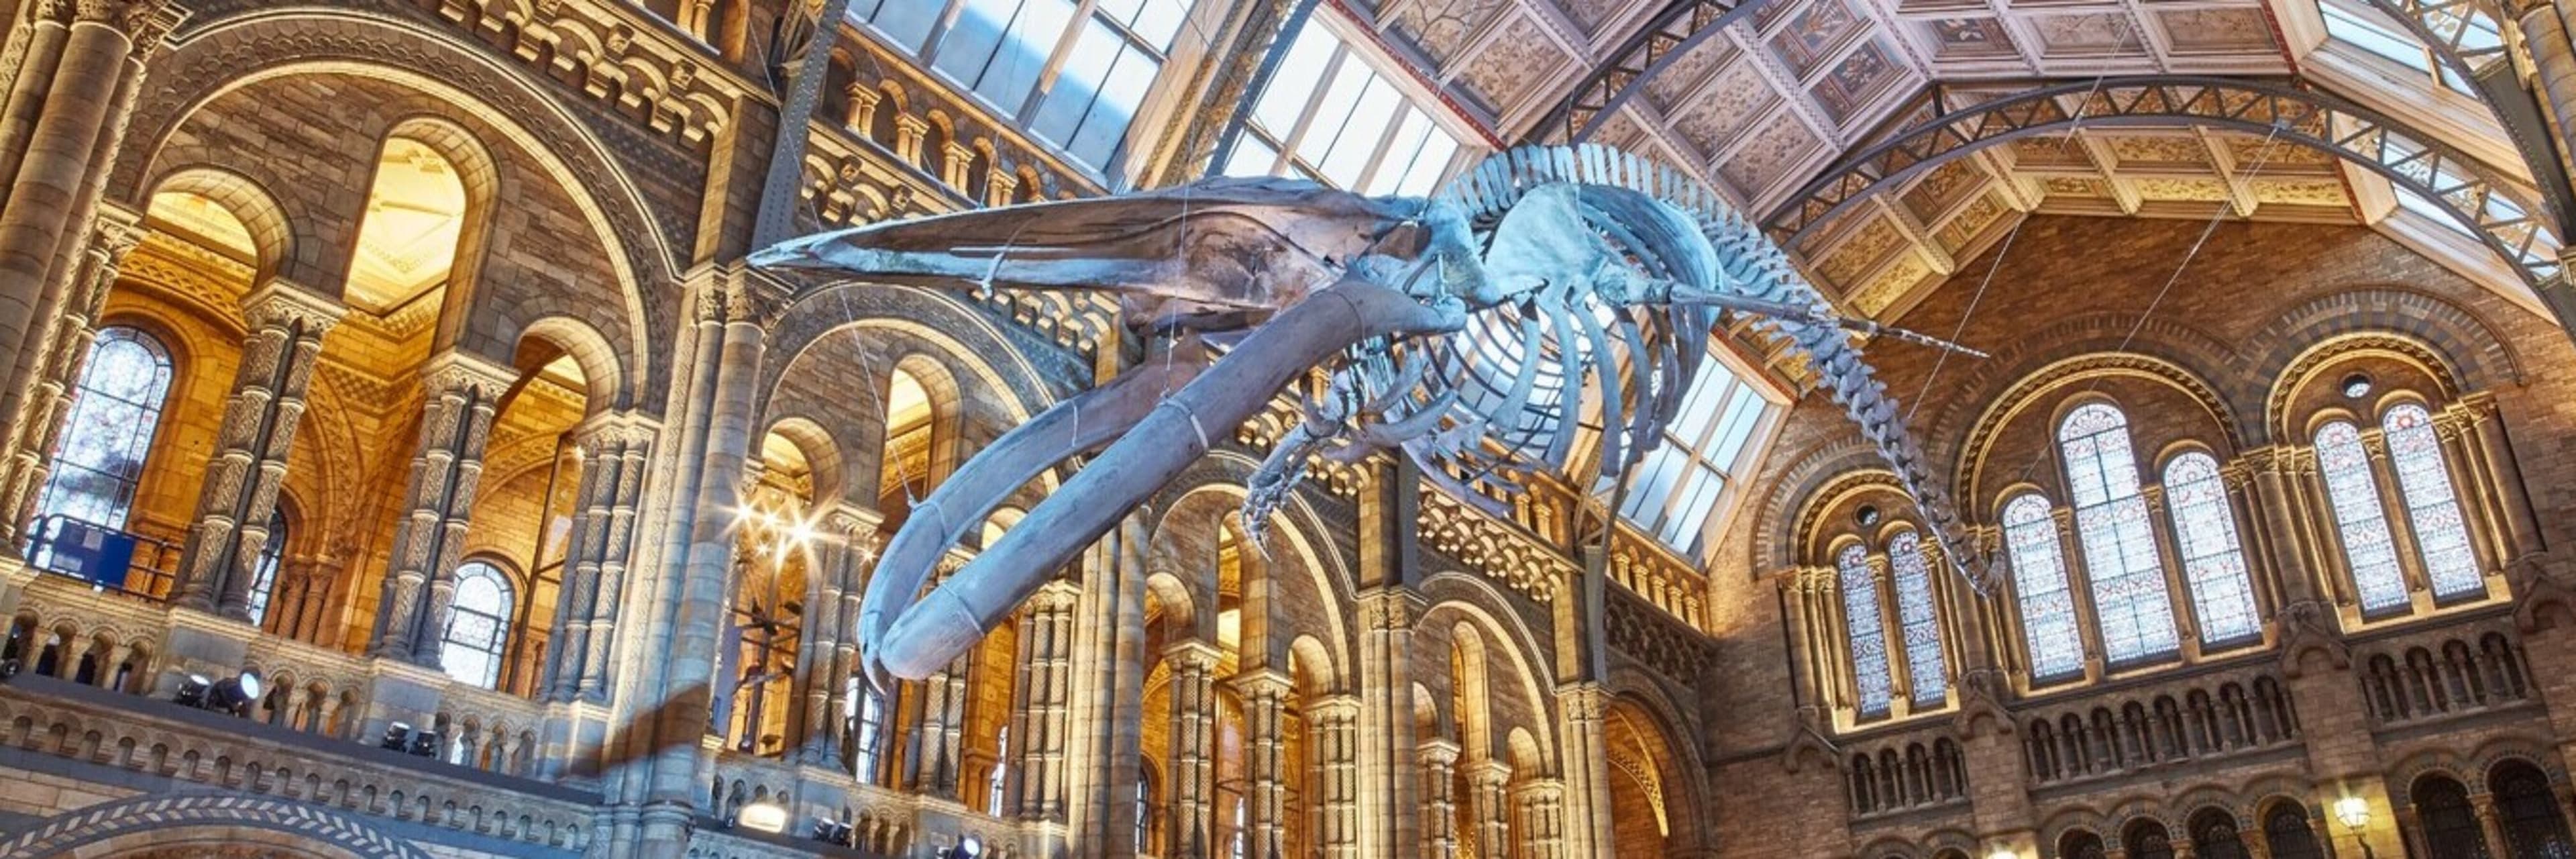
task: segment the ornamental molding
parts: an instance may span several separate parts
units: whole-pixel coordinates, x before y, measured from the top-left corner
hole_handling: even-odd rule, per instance
[[[1981,501],[1992,496],[1983,490],[1985,463],[2005,428],[2053,394],[2074,383],[2103,376],[2128,376],[2167,384],[2193,400],[2216,421],[2229,442],[2242,447],[2245,437],[2226,401],[2215,388],[2188,369],[2169,359],[2133,352],[2110,352],[2076,356],[2055,361],[2017,380],[1990,400],[1960,446],[1952,482],[1964,490],[1957,494],[1967,509],[1982,509]]]
[[[386,834],[347,815],[313,805],[277,799],[219,794],[151,795],[97,804],[47,820],[44,824],[0,845],[0,859],[25,859],[76,854],[82,847],[122,836],[195,827],[245,827],[274,830],[314,839],[364,859],[429,859],[429,854],[412,844]]]
[[[1487,578],[1503,584],[1541,604],[1551,603],[1559,586],[1581,574],[1581,568],[1550,545],[1512,523],[1500,521],[1442,491],[1426,487],[1421,491],[1417,525],[1421,544],[1444,555],[1454,558]]]
[[[2462,381],[2445,356],[2417,338],[2392,332],[2377,331],[2338,335],[2311,345],[2274,376],[2274,381],[2265,401],[2266,426],[2281,439],[2300,438],[2299,428],[2290,425],[2292,400],[2313,382],[2317,373],[2327,366],[2345,359],[2372,354],[2393,355],[2433,377],[2443,389],[2436,393],[2446,400],[2458,396],[2463,390]]]

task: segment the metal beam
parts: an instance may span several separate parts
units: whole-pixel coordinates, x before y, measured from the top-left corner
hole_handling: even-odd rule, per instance
[[[2018,94],[1958,109],[1859,152],[1848,154],[1764,219],[1764,229],[1784,247],[1794,247],[1877,192],[1898,187],[1929,169],[2017,139],[2065,134],[2079,127],[2199,127],[2266,136],[2333,155],[2374,172],[2444,209],[2500,255],[2554,308],[2569,296],[2556,253],[2557,231],[2534,192],[2464,153],[2382,114],[2328,94],[2275,82],[2180,76],[2148,76],[2097,81],[2044,82]],[[2562,315],[2561,323],[2576,333],[2576,325]]]
[[[1651,79],[1692,49],[1772,0],[1674,0],[1589,74],[1523,139],[1522,144],[1553,142],[1572,144],[1585,141]]]

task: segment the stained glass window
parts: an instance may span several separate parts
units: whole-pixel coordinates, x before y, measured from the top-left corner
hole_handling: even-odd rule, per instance
[[[1845,611],[1845,619],[1860,713],[1867,716],[1883,715],[1888,709],[1892,695],[1891,670],[1875,578],[1867,562],[1864,549],[1858,544],[1845,547],[1837,558],[1838,575]]]
[[[69,408],[51,470],[38,500],[39,515],[61,515],[110,528],[124,527],[173,374],[167,349],[155,338],[133,327],[114,326],[101,330],[91,348]]]
[[[486,562],[470,561],[456,570],[450,616],[444,629],[441,664],[446,673],[458,680],[491,689],[498,686],[513,602],[511,585],[497,568]]]
[[[2364,613],[2376,613],[2404,607],[2408,599],[2394,542],[2383,511],[2369,460],[2355,425],[2337,420],[2324,425],[2316,432],[2315,445],[2321,474],[2325,482],[2348,565]]]
[[[2032,674],[2037,679],[2057,679],[2080,672],[2084,654],[2056,527],[2047,500],[2036,494],[2025,494],[2006,504],[2002,518]]]
[[[2178,647],[2171,612],[2171,605],[2145,500],[2141,494],[2124,414],[2104,403],[2090,403],[2073,410],[2060,424],[2059,437],[2074,505],[2078,539],[2083,551],[2106,656],[2115,664],[2173,653]]]
[[[2163,482],[2187,582],[2198,617],[2202,642],[2216,644],[2243,640],[2259,633],[2259,620],[2247,567],[2241,548],[2225,487],[2216,460],[2206,453],[2192,452],[2175,457],[2166,467]]]
[[[2484,584],[2430,414],[2422,406],[2410,403],[2391,408],[2382,419],[2389,453],[2430,586],[2437,599],[2483,594]]]
[[[1892,567],[1898,614],[1911,686],[1911,700],[1917,707],[1938,707],[1946,698],[1945,663],[1939,619],[1931,588],[1931,565],[1927,556],[1928,549],[1914,531],[1900,533],[1889,542],[1888,551]]]
[[[253,625],[263,625],[273,593],[284,547],[288,538],[285,514],[282,509],[273,511],[264,541],[258,553],[247,600],[248,618]]]

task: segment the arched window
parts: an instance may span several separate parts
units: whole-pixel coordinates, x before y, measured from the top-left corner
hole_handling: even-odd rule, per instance
[[[470,561],[457,568],[450,615],[442,638],[441,665],[452,678],[487,688],[496,688],[500,677],[513,603],[512,587],[498,568],[483,561]]]
[[[1939,619],[1932,590],[1928,549],[1915,532],[1905,530],[1890,540],[1888,551],[1892,567],[1898,614],[1911,686],[1911,700],[1917,707],[1937,707],[1946,700],[1946,669]]]
[[[2542,771],[2526,762],[2509,760],[2498,765],[2489,776],[2489,788],[2494,798],[2506,843],[2507,853],[2511,859],[2561,859],[2576,855],[2576,841],[2572,841],[2565,821],[2557,807],[2548,778]]]
[[[852,772],[861,783],[876,784],[882,739],[883,719],[883,700],[881,695],[855,675],[847,681],[848,687],[845,700],[855,702],[856,712],[850,715],[851,728]]]
[[[124,528],[170,385],[174,369],[166,347],[150,335],[132,327],[112,326],[101,330],[90,350],[72,398],[50,472],[37,502],[40,515],[60,515],[115,529]]]
[[[2349,422],[2335,421],[2318,428],[2315,438],[2316,453],[2343,545],[2346,559],[2364,614],[2377,614],[2405,607],[2408,599],[2393,540],[2380,500],[2377,485],[2357,428]]]
[[[1009,740],[1008,727],[1004,726],[997,731],[995,761],[988,780],[987,801],[988,813],[997,816],[1004,815],[1007,772],[1009,756]]]
[[[2260,622],[2226,490],[2214,457],[2197,451],[2176,456],[2165,468],[2163,482],[2190,593],[2197,613],[2202,643],[2214,645],[2242,641],[2259,634]]]
[[[2092,833],[2078,830],[2067,833],[2059,839],[2057,855],[2060,859],[2104,859],[2105,851],[2103,841],[2099,836]]]
[[[2246,859],[2246,853],[2235,816],[2221,809],[2208,808],[2193,816],[2189,823],[2191,839],[2196,859]]]
[[[281,508],[272,511],[265,540],[259,550],[247,599],[248,618],[254,626],[264,625],[288,535],[285,511]]]
[[[1876,579],[1867,562],[1865,550],[1857,543],[1844,548],[1837,557],[1838,578],[1845,611],[1845,621],[1860,715],[1874,716],[1886,713],[1892,696],[1892,682]]]
[[[1152,774],[1150,768],[1140,768],[1135,790],[1135,815],[1133,839],[1134,849],[1141,854],[1150,850],[1150,838],[1152,827]]]
[[[2060,424],[2058,436],[2074,508],[2078,538],[2083,551],[2106,657],[2115,664],[2168,655],[2177,649],[2170,602],[2137,473],[2124,415],[2115,407],[2099,402],[2076,407]]]
[[[915,374],[898,368],[888,376],[885,422],[886,438],[881,453],[879,507],[890,523],[898,523],[907,516],[912,503],[929,495],[933,485],[934,408],[926,387]]]
[[[2071,592],[2066,576],[2056,528],[2047,501],[2037,494],[2025,494],[2006,504],[2002,518],[2033,678],[2044,680],[2063,678],[2081,671],[2083,653]]]
[[[2265,840],[2271,859],[2323,859],[2323,854],[2305,808],[2297,802],[2278,802],[2265,817],[2263,827]]]
[[[2162,824],[2151,821],[2142,821],[2131,826],[2123,839],[2128,859],[2175,859],[2175,852],[2172,846],[2169,832]]]
[[[2484,595],[2484,584],[2430,414],[2420,405],[2406,402],[2387,411],[2382,423],[2389,452],[2430,587],[2437,601]]]
[[[2419,779],[2412,791],[2412,800],[2431,859],[2484,859],[2488,856],[2480,824],[2477,820],[2465,788],[2460,782],[2434,774]]]

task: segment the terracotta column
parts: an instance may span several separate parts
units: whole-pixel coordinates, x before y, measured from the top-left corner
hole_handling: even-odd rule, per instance
[[[439,644],[454,588],[453,571],[461,552],[497,401],[518,375],[511,368],[467,353],[452,351],[432,359],[424,371],[424,411],[405,495],[406,509],[396,528],[390,561],[379,600],[371,654],[438,668]]]
[[[53,324],[46,359],[36,374],[9,441],[5,477],[0,477],[0,541],[13,545],[49,473],[73,385],[78,378],[96,338],[96,322],[127,256],[140,241],[139,216],[118,208],[115,218],[102,218],[93,234],[72,296],[62,306],[62,315]]]
[[[1204,641],[1186,640],[1165,649],[1171,717],[1169,740],[1169,817],[1167,857],[1213,856],[1215,781],[1215,737],[1218,709],[1214,677],[1222,652]]]
[[[629,717],[650,726],[629,728],[626,759],[646,762],[647,772],[628,774],[628,802],[640,796],[635,841],[644,856],[677,857],[683,853],[705,783],[703,741],[710,715],[735,548],[735,504],[757,440],[754,434],[756,380],[766,349],[764,329],[774,305],[767,283],[734,269],[704,271],[694,286],[697,347],[688,366],[690,395],[679,401],[690,413],[675,436],[679,465],[667,515],[672,516],[654,575],[663,583],[638,652],[646,658]]]
[[[1411,854],[1420,837],[1416,798],[1419,783],[1411,773],[1415,762],[1413,685],[1410,679],[1412,625],[1426,602],[1420,594],[1397,584],[1360,594],[1360,683],[1359,756],[1361,848],[1371,858]]]
[[[1570,855],[1565,844],[1563,797],[1564,789],[1562,782],[1554,779],[1530,779],[1513,788],[1511,793],[1518,824],[1514,827],[1520,834],[1521,854],[1531,859],[1565,859]]]
[[[216,438],[216,446],[205,467],[200,497],[182,555],[172,601],[181,606],[247,621],[250,590],[288,466],[293,437],[305,408],[311,379],[318,366],[324,335],[347,310],[339,301],[275,279],[243,301],[247,331],[234,383]]]
[[[1336,695],[1314,702],[1310,709],[1314,729],[1311,744],[1316,751],[1320,799],[1316,842],[1322,854],[1333,859],[1352,859],[1360,855],[1359,758],[1358,724],[1361,705],[1356,696]]]
[[[1286,856],[1285,779],[1285,704],[1293,690],[1291,677],[1275,669],[1266,669],[1238,675],[1230,681],[1244,704],[1245,724],[1247,804],[1245,859],[1279,859]]]
[[[797,736],[792,745],[791,762],[831,769],[839,759],[839,724],[847,710],[846,679],[855,676],[855,664],[845,665],[837,656],[847,645],[850,627],[845,624],[844,606],[855,601],[863,586],[861,578],[866,562],[860,557],[866,546],[860,518],[837,508],[822,517],[824,523],[807,549],[812,560],[799,643],[795,683],[799,717],[792,724]]]
[[[1417,753],[1424,794],[1420,813],[1423,829],[1421,855],[1426,859],[1453,859],[1458,849],[1454,788],[1455,768],[1461,751],[1458,744],[1444,738],[1425,739],[1419,744]]]
[[[8,377],[0,387],[0,416],[16,421],[47,342],[46,328],[55,324],[79,268],[108,171],[119,148],[148,56],[179,21],[178,13],[160,0],[56,0],[34,4],[26,27],[25,50],[18,55],[5,105],[0,107],[0,184],[6,184],[5,201],[0,201],[0,281],[18,285],[0,296],[0,363]]]
[[[1510,830],[1511,805],[1507,792],[1511,777],[1510,766],[1502,762],[1490,759],[1468,764],[1468,773],[1473,792],[1469,798],[1471,818],[1475,823],[1474,855],[1483,859],[1507,859],[1511,855]]]
[[[1556,695],[1564,766],[1563,784],[1556,801],[1561,809],[1563,849],[1575,856],[1600,855],[1612,848],[1608,758],[1604,719],[1609,692],[1599,682],[1560,685]]]
[[[609,649],[626,591],[624,587],[646,467],[654,432],[648,419],[623,413],[600,415],[577,429],[575,442],[580,458],[575,510],[565,556],[565,577],[558,600],[551,673],[546,695],[549,700],[604,703],[611,683]]]
[[[1042,586],[1027,608],[1027,620],[1019,643],[1023,650],[1016,700],[1023,703],[1013,730],[1018,814],[1024,818],[1060,821],[1065,819],[1067,746],[1071,729],[1074,625],[1080,589],[1073,582],[1059,579]]]

